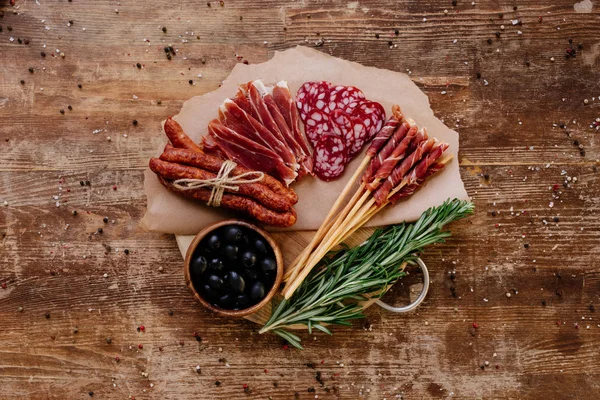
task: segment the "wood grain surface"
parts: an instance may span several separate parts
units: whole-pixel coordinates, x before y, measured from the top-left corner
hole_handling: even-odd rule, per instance
[[[469,1],[434,0],[284,1],[199,1],[27,0],[0,0],[0,396],[4,399],[245,399],[359,399],[489,398],[532,399],[600,399],[600,320],[596,308],[600,307],[600,229],[599,134],[593,123],[600,115],[600,4],[596,1],[483,0]],[[237,62],[265,62],[276,51],[297,45],[316,46],[323,52],[369,65],[408,73],[429,97],[436,114],[461,134],[460,172],[478,210],[472,218],[452,225],[453,237],[444,244],[429,248],[423,256],[431,271],[432,285],[427,301],[414,314],[394,315],[372,307],[367,319],[349,328],[336,328],[333,336],[303,334],[306,351],[288,350],[276,336],[259,334],[251,321],[221,319],[200,308],[184,284],[181,255],[172,236],[144,233],[137,225],[144,211],[143,169],[161,140],[160,120],[177,113],[185,99],[216,89]],[[391,302],[406,302],[420,281],[415,273],[385,298]],[[309,241],[310,232],[277,236],[298,251]],[[163,48],[171,44],[178,53],[168,61]]]

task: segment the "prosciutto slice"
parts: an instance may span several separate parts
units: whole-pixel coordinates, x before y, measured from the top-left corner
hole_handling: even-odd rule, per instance
[[[391,154],[393,150],[407,134],[411,125],[410,121],[404,120],[392,135],[386,144],[379,151],[376,156],[371,159],[371,161],[362,177],[363,183],[367,184],[371,182],[373,177],[386,158]]]
[[[446,164],[440,162],[436,162],[428,168],[423,176],[419,178],[413,183],[406,185],[395,194],[389,198],[390,204],[394,204],[403,198],[407,197],[413,194],[416,190],[422,186],[426,179],[440,171],[444,168]]]
[[[253,170],[265,172],[279,179],[288,185],[295,180],[297,173],[284,163],[283,159],[273,151],[262,145],[229,128],[216,119],[209,122],[208,129],[209,134],[219,147],[222,152],[230,159],[247,168]]]
[[[227,99],[221,106],[219,110],[219,119],[225,126],[233,130],[239,134],[271,150],[281,157],[286,164],[295,171],[298,169],[298,165],[293,154],[289,148],[276,137],[257,120],[237,105],[234,101]]]
[[[305,166],[308,171],[312,171],[313,167],[312,153],[306,137],[301,130],[300,125],[300,118],[299,113],[286,81],[280,81],[274,86],[272,91],[273,99],[280,111],[291,131],[293,136],[307,157],[304,163]]]
[[[384,183],[374,192],[374,197],[377,205],[380,205],[384,203],[392,189],[400,184],[410,170],[424,155],[430,151],[436,142],[436,139],[429,139],[420,143],[413,152],[408,155],[399,165],[395,167]]]
[[[366,155],[369,157],[374,157],[384,146],[396,130],[403,119],[403,116],[400,109],[399,105],[394,105],[392,108],[393,115],[386,122],[382,128],[373,139],[367,151]]]

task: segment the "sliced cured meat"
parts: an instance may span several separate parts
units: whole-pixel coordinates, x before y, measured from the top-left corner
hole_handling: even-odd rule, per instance
[[[305,124],[305,131],[308,138],[313,146],[315,147],[321,136],[326,133],[333,133],[333,125],[331,124],[329,115],[326,112],[318,110],[312,110],[307,117]]]
[[[367,128],[368,131],[367,136],[367,141],[371,140],[382,127],[386,117],[384,108],[379,103],[371,101],[364,101],[358,105],[357,109],[353,111],[353,115],[361,119]]]
[[[351,86],[335,86],[330,91],[327,109],[331,112],[337,109],[341,109],[347,113],[352,113],[353,109],[357,107],[365,98],[364,93],[358,88]]]
[[[295,180],[297,173],[285,164],[282,158],[276,153],[262,145],[240,134],[224,125],[219,121],[215,119],[210,122],[208,126],[209,133],[222,151],[226,154],[228,158],[249,169],[265,172],[279,179],[288,185]]]
[[[392,115],[387,121],[381,129],[372,140],[371,144],[367,150],[367,156],[373,157],[382,149],[387,142],[389,138],[393,135],[396,130],[398,126],[404,118],[400,108],[397,104],[392,107]]]
[[[332,84],[326,81],[319,81],[317,82],[308,82],[304,83],[297,93],[296,100],[298,110],[299,110],[301,119],[305,122],[311,112],[315,109],[323,111],[328,107],[329,93]]]
[[[257,119],[282,143],[286,143],[286,142],[278,126],[270,112],[264,100],[263,96],[267,93],[267,89],[261,81],[258,80],[248,83],[248,97],[251,105],[258,117]]]
[[[272,90],[273,98],[290,129],[296,141],[300,146],[306,156],[302,163],[308,172],[311,172],[313,167],[312,153],[306,137],[300,127],[300,117],[293,98],[286,81],[279,81]]]
[[[361,120],[352,116],[340,109],[335,109],[330,114],[330,119],[334,122],[333,127],[334,132],[338,134],[344,138],[346,142],[347,154],[347,158],[349,159],[360,151],[364,144],[367,135],[367,131],[365,126]]]
[[[323,134],[314,147],[314,167],[313,172],[321,179],[325,181],[334,180],[342,174],[345,168],[346,161],[346,153],[345,140],[340,136],[333,134]]]
[[[246,112],[230,99],[226,99],[219,109],[219,118],[222,123],[242,136],[252,140],[257,143],[262,145],[273,151],[283,159],[285,163],[295,170],[298,168],[294,155],[290,149],[257,120]]]

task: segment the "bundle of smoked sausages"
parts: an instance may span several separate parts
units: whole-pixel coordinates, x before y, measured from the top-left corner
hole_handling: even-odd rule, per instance
[[[207,203],[212,199],[214,190],[212,186],[187,187],[183,184],[176,184],[182,181],[213,182],[218,179],[227,160],[212,154],[207,153],[187,136],[180,125],[174,120],[169,117],[165,123],[164,130],[171,143],[166,145],[164,151],[159,158],[152,158],[149,163],[150,169],[157,174],[161,183],[170,190],[180,195]],[[222,184],[222,194],[219,199],[218,206],[236,211],[246,215],[266,225],[281,227],[288,227],[293,225],[297,218],[293,206],[298,200],[296,193],[281,182],[266,173],[260,172],[260,179],[255,179],[250,183],[241,183],[237,185]],[[257,172],[240,165],[234,165],[227,174],[234,178]]]

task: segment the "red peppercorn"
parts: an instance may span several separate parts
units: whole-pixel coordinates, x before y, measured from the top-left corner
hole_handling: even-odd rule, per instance
[[[198,337],[198,335],[199,335],[197,331],[196,331],[194,332],[193,333],[193,337]]]
[[[139,344],[138,347],[139,349],[143,349],[143,344]]]
[[[1,285],[2,289],[7,289],[7,284],[3,282]]]
[[[115,184],[113,187],[114,192],[115,191],[117,190],[117,186]]]
[[[473,328],[478,329],[479,327],[479,325],[475,322],[472,323]]]
[[[162,352],[163,351],[163,347],[161,346],[160,345],[158,349],[160,349],[158,350]]]
[[[50,338],[53,340],[55,340],[55,335],[51,335]]]
[[[243,384],[243,389],[247,389],[248,388],[248,384]]]
[[[179,341],[180,346],[184,346],[184,341]]]
[[[289,348],[289,346],[287,345],[283,345],[283,350],[288,350]]]
[[[264,373],[268,373],[268,370],[266,369],[264,369]]]
[[[120,362],[120,357],[116,356],[115,359],[115,360],[117,363]]]
[[[139,325],[139,330],[142,332],[146,331],[145,330],[145,326],[141,325],[140,327]]]

